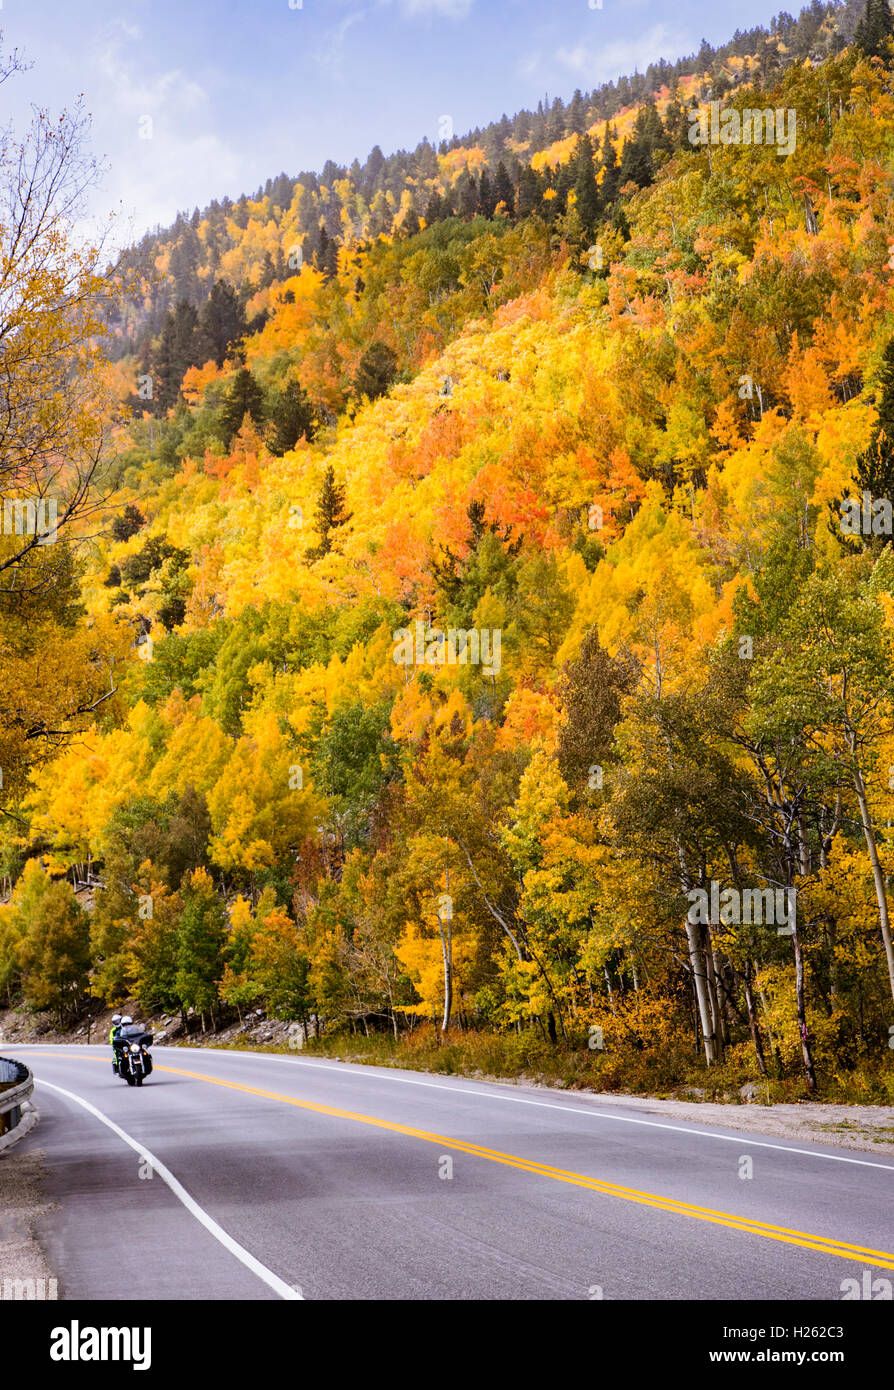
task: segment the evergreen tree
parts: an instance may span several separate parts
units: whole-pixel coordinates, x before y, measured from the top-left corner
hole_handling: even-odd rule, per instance
[[[687,111],[675,93],[666,110],[664,120],[668,142],[672,149],[676,150],[688,148],[689,144],[688,136],[689,122]]]
[[[580,136],[586,132],[586,106],[581,91],[576,89],[568,109],[568,126],[570,133]]]
[[[410,206],[407,211],[400,226],[400,230],[401,234],[404,238],[408,239],[419,234],[421,230],[421,223],[414,207]]]
[[[238,296],[231,286],[221,280],[217,280],[199,315],[198,330],[197,356],[202,362],[213,360],[219,369],[232,347],[241,341],[246,331],[245,317]]]
[[[457,185],[457,204],[458,214],[468,221],[476,215],[478,206],[478,192],[475,179],[467,173],[463,173]]]
[[[274,454],[281,456],[293,448],[302,437],[311,442],[316,431],[316,419],[314,410],[299,381],[290,381],[282,392],[275,397],[270,410],[270,421],[273,429],[269,447]]]
[[[870,494],[871,500],[886,499],[894,503],[894,337],[886,344],[879,376],[878,415],[870,445],[856,460],[853,489],[849,495],[861,500],[864,491]],[[842,535],[842,497],[829,502],[830,517],[829,528],[833,535],[852,549],[861,549],[870,545],[878,549],[878,537],[858,535],[851,537]]]
[[[481,172],[478,191],[478,213],[488,219],[493,218],[497,201],[492,181],[486,168]]]
[[[607,206],[614,203],[620,183],[619,177],[620,173],[615,147],[612,141],[611,127],[607,124],[605,130],[600,155],[600,164],[602,171],[600,190],[603,205]]]
[[[431,226],[435,222],[442,220],[445,214],[443,200],[439,191],[435,189],[430,196],[425,213],[425,222],[427,226]]]
[[[197,363],[197,310],[185,300],[180,300],[173,311],[167,315],[162,332],[155,360],[153,400],[157,413],[164,413],[178,401],[183,377],[186,371]]]
[[[122,515],[114,519],[111,528],[113,539],[119,542],[127,541],[145,525],[145,518],[136,505],[130,503],[126,505]]]
[[[493,190],[496,208],[503,204],[505,214],[510,218],[514,215],[515,207],[515,188],[502,159],[498,164],[494,181]]]
[[[588,135],[583,135],[578,140],[574,160],[575,178],[574,187],[577,211],[585,230],[589,232],[595,226],[600,214],[600,196],[595,171],[592,144]]]
[[[547,125],[547,141],[551,144],[564,139],[566,133],[565,110],[561,99],[557,97],[552,104]]]
[[[336,482],[333,464],[328,464],[324,475],[323,484],[316,508],[314,520],[315,529],[319,538],[319,545],[309,553],[309,558],[315,559],[320,558],[330,553],[333,547],[333,532],[347,523],[351,518],[345,509],[345,498],[343,485]]]
[[[338,243],[330,237],[324,225],[320,225],[316,249],[313,255],[313,263],[315,267],[324,277],[328,281],[336,276],[338,268]]]
[[[264,413],[264,397],[262,389],[248,368],[243,366],[236,374],[225,400],[221,414],[221,429],[225,445],[229,446],[234,436],[242,426],[245,415],[249,415],[255,423],[261,423]]]
[[[372,401],[385,394],[396,374],[397,360],[395,353],[388,345],[380,342],[374,342],[365,351],[360,360],[354,382],[354,391],[358,398],[366,397]]]
[[[887,0],[867,0],[865,11],[855,30],[854,42],[866,56],[885,58],[890,57],[889,41],[894,34],[894,17]]]
[[[530,166],[525,165],[522,170],[519,179],[517,199],[517,214],[519,218],[527,217],[539,209],[541,198],[540,186],[537,175]]]

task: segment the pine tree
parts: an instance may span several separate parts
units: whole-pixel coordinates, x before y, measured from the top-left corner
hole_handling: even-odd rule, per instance
[[[328,464],[325,472],[322,486],[315,513],[315,529],[319,537],[319,545],[309,553],[309,558],[315,559],[320,558],[330,553],[333,547],[333,539],[332,532],[346,524],[351,518],[345,509],[344,486],[336,482],[333,464]]]
[[[314,410],[299,381],[290,381],[280,394],[275,397],[270,412],[272,435],[269,447],[274,454],[281,456],[292,449],[302,437],[311,442],[316,431],[316,419]]]
[[[136,505],[129,502],[125,507],[123,514],[115,518],[111,527],[111,532],[114,540],[120,542],[128,540],[140,530],[146,523],[146,519]]]
[[[541,197],[540,187],[537,174],[526,164],[520,173],[517,200],[517,214],[519,218],[524,218],[537,211],[540,205]]]
[[[568,127],[570,132],[579,136],[584,135],[586,128],[586,106],[581,91],[576,89],[568,109]]]
[[[410,206],[407,210],[400,225],[400,232],[403,238],[408,239],[419,234],[421,230],[421,224],[417,213],[414,207]]]
[[[183,376],[190,367],[197,364],[197,330],[198,316],[194,307],[184,300],[180,300],[173,311],[167,314],[154,364],[153,400],[157,411],[163,414],[178,401]]]
[[[319,228],[317,247],[313,255],[313,264],[328,282],[337,274],[338,266],[338,244],[329,235],[325,227],[322,224]]]
[[[435,189],[430,196],[425,214],[425,220],[426,226],[430,226],[434,223],[443,219],[445,215],[444,208],[444,202],[439,190]]]
[[[562,100],[558,97],[552,102],[547,128],[547,139],[550,144],[564,139],[566,132],[565,109]]]
[[[213,360],[219,369],[232,347],[240,342],[246,331],[245,317],[238,296],[231,286],[221,280],[217,280],[199,315],[198,328],[197,356],[202,362]]]
[[[498,164],[495,176],[493,188],[496,208],[502,204],[506,215],[511,218],[515,209],[515,188],[502,159]]]
[[[855,32],[854,41],[867,57],[890,58],[889,41],[894,34],[894,17],[887,0],[867,0],[865,12],[858,24]]]
[[[465,174],[459,185],[459,213],[465,220],[469,220],[476,215],[478,207],[478,192],[476,182],[472,176]]]
[[[256,423],[260,423],[264,413],[264,397],[262,389],[248,368],[242,367],[236,374],[224,403],[221,414],[221,428],[225,444],[229,446],[234,436],[242,426],[244,418],[247,414]]]
[[[478,213],[488,219],[492,219],[495,211],[497,201],[493,184],[486,168],[481,173],[478,192]]]
[[[595,173],[592,144],[589,137],[585,135],[579,138],[574,157],[575,178],[574,187],[577,211],[584,228],[588,232],[595,226],[600,214],[600,196]]]
[[[388,345],[380,342],[374,342],[365,351],[360,360],[354,382],[354,391],[358,398],[366,397],[371,401],[385,394],[396,374],[397,360],[395,353]]]
[[[687,112],[675,93],[666,109],[664,119],[668,140],[673,150],[687,148],[689,143],[688,139],[689,123]]]
[[[614,202],[620,185],[619,174],[620,174],[615,147],[612,141],[612,134],[610,126],[606,124],[600,155],[600,164],[602,171],[600,190],[603,205],[608,206]]]
[[[873,496],[894,499],[894,337],[885,348],[879,380],[878,416],[871,443],[866,451],[858,457],[856,467],[856,480],[860,488],[871,492]]]
[[[864,491],[874,500],[886,499],[894,503],[894,337],[886,345],[879,374],[878,415],[871,441],[867,449],[857,457],[854,475],[854,486],[849,495],[861,499]],[[829,531],[850,550],[859,550],[871,546],[876,549],[878,542],[871,536],[856,535],[852,537],[843,535],[841,505],[845,498],[836,498],[829,503]]]

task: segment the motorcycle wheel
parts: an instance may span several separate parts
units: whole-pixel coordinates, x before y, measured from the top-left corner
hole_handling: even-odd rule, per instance
[[[143,1083],[143,1079],[144,1079],[142,1075],[138,1075],[135,1080],[136,1087],[141,1087]]]
[[[127,1073],[125,1077],[126,1081],[129,1086],[133,1086],[136,1084],[136,1080],[132,1074]]]

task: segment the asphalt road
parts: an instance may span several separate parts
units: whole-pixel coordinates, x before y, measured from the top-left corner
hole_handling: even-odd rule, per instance
[[[5,1047],[34,1071],[41,1122],[15,1152],[39,1148],[46,1154],[45,1198],[58,1206],[39,1231],[63,1299],[114,1298],[117,1269],[136,1270],[143,1295],[159,1299],[714,1299],[841,1300],[843,1279],[894,1278],[894,1159],[681,1122],[613,1106],[609,1113],[596,1098],[288,1056],[154,1048],[155,1072],[139,1090],[113,1076],[108,1047]]]

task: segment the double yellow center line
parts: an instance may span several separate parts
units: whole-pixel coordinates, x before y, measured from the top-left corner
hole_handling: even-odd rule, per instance
[[[203,1074],[157,1065],[156,1070],[168,1072],[336,1118],[373,1126],[452,1150],[613,1197],[755,1235],[865,1264],[869,1260],[878,1267],[894,1269],[894,1253],[882,1251],[746,1218],[615,1184],[453,1138],[360,1113],[312,1102]]]
[[[894,1253],[873,1249],[727,1213],[593,1178],[521,1157],[361,1113],[325,1105],[209,1075],[156,1064],[154,1070],[178,1075],[335,1118],[372,1126],[491,1162],[630,1202],[772,1240],[865,1264],[870,1261],[876,1267],[894,1269]],[[71,1060],[70,1054],[44,1054]]]

